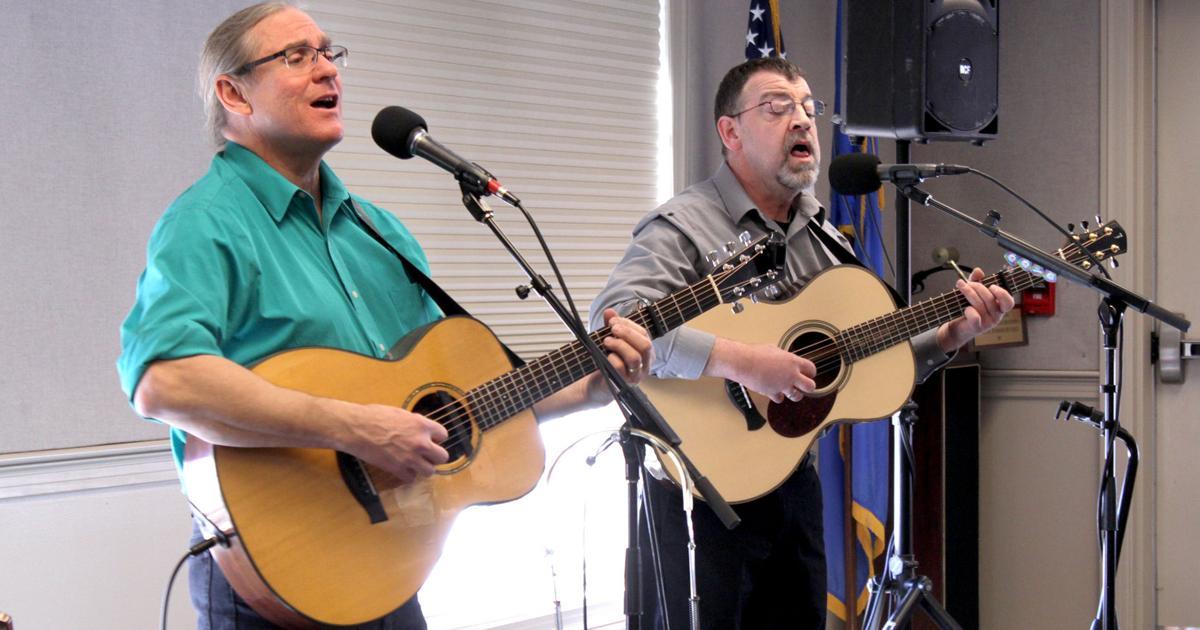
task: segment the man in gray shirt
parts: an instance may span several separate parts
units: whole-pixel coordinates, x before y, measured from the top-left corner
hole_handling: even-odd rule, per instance
[[[718,90],[714,113],[726,160],[711,179],[692,186],[650,213],[634,228],[633,240],[591,308],[594,315],[609,306],[626,313],[641,299],[653,301],[692,283],[711,271],[703,256],[747,231],[754,237],[773,231],[785,238],[787,255],[782,297],[793,295],[820,271],[838,262],[838,256],[825,244],[851,246],[824,218],[825,211],[809,192],[819,174],[820,151],[814,121],[823,108],[796,66],[778,57],[750,60],[728,71]],[[697,575],[702,627],[715,629],[824,628],[826,586],[820,485],[808,456],[787,481],[766,496],[734,506],[743,522],[733,530],[726,530],[706,504],[698,503],[693,514],[697,541]],[[694,379],[702,375],[732,380],[775,401],[798,400],[814,389],[815,366],[808,360],[770,344],[748,344],[683,327],[655,341],[655,376]],[[686,528],[675,488],[665,481],[647,478],[646,489],[657,534],[667,611],[659,610],[653,562],[642,562],[642,602],[649,628],[686,627],[689,589]],[[968,282],[957,283],[970,304],[960,318],[912,339],[920,379],[947,362],[960,345],[995,325],[1013,305],[1013,299],[1003,288],[982,286],[983,271],[976,269]],[[603,323],[593,315],[593,328]]]

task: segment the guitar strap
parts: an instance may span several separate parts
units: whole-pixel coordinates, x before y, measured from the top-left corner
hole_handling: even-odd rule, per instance
[[[420,286],[434,301],[447,316],[458,315],[464,315],[470,317],[469,313],[417,266],[412,263],[389,243],[378,231],[373,222],[354,198],[350,196],[349,200],[365,231],[386,249],[400,260],[409,279]],[[521,367],[525,365],[524,361],[503,343],[500,344],[514,367]]]
[[[806,226],[837,259],[839,263],[857,266],[870,270],[853,253],[849,251],[832,236],[823,229],[822,225],[825,221],[825,210],[823,207]],[[885,286],[891,294],[897,305],[902,306],[907,305],[907,301],[902,298],[891,285],[884,282]]]

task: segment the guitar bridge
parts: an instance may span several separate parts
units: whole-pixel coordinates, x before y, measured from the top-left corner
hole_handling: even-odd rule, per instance
[[[348,489],[357,502],[364,508],[372,524],[387,521],[388,517],[374,486],[361,463],[357,458],[339,451],[337,455],[337,462],[342,478]]]
[[[732,404],[743,416],[746,422],[747,430],[754,431],[759,429],[766,425],[766,420],[754,407],[749,395],[744,386],[732,380],[725,379],[725,388],[727,396]]]

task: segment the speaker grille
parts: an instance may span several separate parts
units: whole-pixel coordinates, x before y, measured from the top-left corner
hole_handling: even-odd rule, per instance
[[[940,17],[930,25],[927,43],[926,88],[925,93],[927,111],[934,120],[953,132],[973,132],[981,129],[995,118],[998,110],[998,34],[984,17],[973,11],[951,11]]]

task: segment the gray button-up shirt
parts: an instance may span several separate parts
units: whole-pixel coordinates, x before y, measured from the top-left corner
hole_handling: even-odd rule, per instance
[[[783,236],[786,242],[786,279],[780,286],[782,299],[794,295],[817,273],[836,263],[837,258],[809,228],[823,213],[818,201],[806,192],[798,195],[793,203],[792,219],[786,230],[756,208],[727,164],[723,163],[713,177],[686,189],[644,217],[633,230],[633,238],[622,259],[612,272],[606,286],[591,305],[591,324],[593,329],[603,326],[603,308],[613,307],[620,313],[628,313],[643,299],[652,302],[697,281],[712,271],[704,256],[747,231],[754,239],[770,231]],[[650,371],[657,376],[694,379],[699,377],[708,361],[715,339],[712,334],[683,326],[654,341],[655,359]],[[936,344],[936,331],[928,331],[913,339],[918,377],[922,380],[950,359]],[[822,229],[850,251],[850,243],[827,221],[822,220],[812,229]]]

